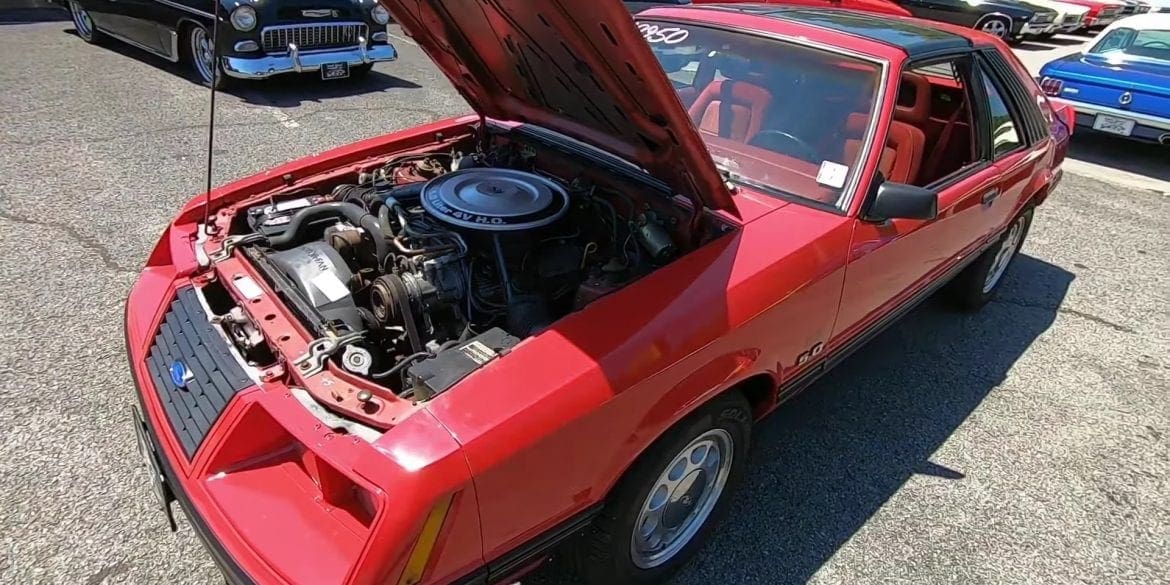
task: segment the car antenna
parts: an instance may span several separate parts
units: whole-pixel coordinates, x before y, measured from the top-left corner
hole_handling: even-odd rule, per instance
[[[213,157],[216,95],[216,88],[221,70],[219,65],[218,42],[218,32],[220,17],[220,1],[213,1],[214,9],[211,36],[211,69],[212,77],[210,85],[209,112],[209,121],[207,139],[206,175],[204,209],[204,229],[207,235],[215,235],[219,229],[211,222],[211,196],[213,176]],[[195,59],[200,57],[196,55],[191,56]]]

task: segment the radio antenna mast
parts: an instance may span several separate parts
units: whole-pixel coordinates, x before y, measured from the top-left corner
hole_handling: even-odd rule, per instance
[[[221,74],[218,49],[218,30],[220,19],[220,2],[216,0],[212,2],[214,6],[213,22],[211,32],[211,70],[212,78],[210,83],[209,120],[207,142],[206,176],[204,210],[204,222],[205,230],[208,235],[214,235],[218,229],[210,221],[211,213],[210,209],[213,178],[213,156],[215,117],[216,89]],[[195,60],[203,57],[200,55],[191,55]]]

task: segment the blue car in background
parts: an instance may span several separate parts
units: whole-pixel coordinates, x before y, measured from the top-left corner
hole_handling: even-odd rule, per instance
[[[1046,94],[1071,104],[1077,112],[1077,129],[1089,129],[1141,141],[1170,145],[1170,13],[1150,13],[1125,18],[1112,24],[1101,33],[1089,49],[1050,62],[1041,69],[1041,86]]]

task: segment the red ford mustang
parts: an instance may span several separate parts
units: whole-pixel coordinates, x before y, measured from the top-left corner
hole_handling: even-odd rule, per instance
[[[655,9],[632,19],[618,0],[588,2],[495,0],[466,9],[454,1],[382,0],[478,113],[347,146],[236,182],[190,202],[161,236],[127,302],[126,344],[139,396],[133,413],[140,444],[166,515],[177,500],[231,583],[498,583],[541,563],[555,547],[571,557],[591,584],[648,583],[660,580],[694,553],[724,511],[747,465],[752,425],[945,283],[960,306],[976,309],[992,297],[1025,237],[1034,211],[1058,184],[1072,119],[1052,107],[1004,44],[976,32],[903,18],[891,29],[886,18],[833,9],[756,7]]]

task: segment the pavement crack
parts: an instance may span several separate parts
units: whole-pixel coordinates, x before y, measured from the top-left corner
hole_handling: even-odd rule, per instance
[[[85,235],[73,227],[62,222],[38,220],[23,216],[4,209],[0,208],[0,219],[27,225],[46,227],[64,232],[70,238],[78,242],[81,246],[97,255],[104,267],[115,272],[130,274],[136,274],[138,270],[125,267],[119,264],[112,254],[106,249],[102,243],[95,238]]]
[[[86,579],[86,585],[98,585],[106,581],[106,579],[125,572],[129,569],[129,564],[123,560],[112,565],[103,568]]]
[[[1079,317],[1104,326],[1119,332],[1131,334],[1136,334],[1135,330],[1129,327],[1115,323],[1101,317],[1084,312],[1069,308],[1061,307],[1058,312]]]
[[[158,128],[140,132],[121,133],[98,138],[89,138],[85,141],[90,144],[101,144],[121,140],[146,137],[156,135],[187,130],[206,130],[207,122]],[[2,143],[6,145],[30,147],[38,147],[54,143],[67,142],[71,144],[76,143],[76,138],[60,138],[55,137],[36,140],[8,140]],[[229,123],[216,123],[216,129],[253,127],[271,124],[269,120],[264,121]]]
[[[1130,334],[1137,334],[1136,330],[1130,327],[1113,322],[1097,315],[1062,306],[1054,306],[1014,299],[999,298],[995,301],[1016,306],[1064,314],[1081,318],[1097,324],[1102,325],[1118,332]]]

